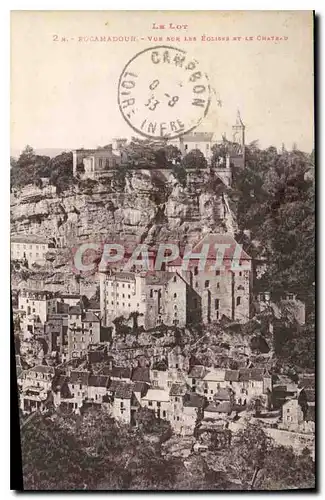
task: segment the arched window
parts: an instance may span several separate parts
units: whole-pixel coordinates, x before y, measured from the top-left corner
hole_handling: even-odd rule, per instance
[[[236,300],[236,305],[239,306],[241,302],[241,298],[239,295]]]

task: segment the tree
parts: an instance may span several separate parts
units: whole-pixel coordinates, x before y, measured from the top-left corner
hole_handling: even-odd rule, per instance
[[[315,465],[310,456],[309,450],[303,450],[302,455],[296,455],[291,448],[286,448],[282,446],[277,446],[270,449],[268,454],[264,462],[263,470],[257,480],[256,489],[277,490],[315,488]]]
[[[207,161],[201,151],[197,149],[192,149],[189,153],[185,155],[182,161],[182,166],[186,169],[197,169],[195,170],[205,169],[207,166]]]
[[[230,474],[236,476],[248,490],[250,484],[257,472],[264,467],[264,464],[271,446],[271,441],[266,434],[259,423],[253,424],[248,422],[245,428],[236,433],[232,441],[232,445],[227,449],[227,468]]]

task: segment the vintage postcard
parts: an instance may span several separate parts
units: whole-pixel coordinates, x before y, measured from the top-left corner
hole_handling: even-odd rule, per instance
[[[16,401],[14,411],[19,413],[23,490],[111,490],[174,491],[315,489],[315,293],[314,15],[310,11],[15,11],[11,15],[11,284]]]

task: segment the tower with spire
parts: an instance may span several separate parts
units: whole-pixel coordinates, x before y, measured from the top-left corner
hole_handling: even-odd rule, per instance
[[[241,118],[240,112],[238,108],[237,112],[236,123],[232,126],[233,136],[233,142],[234,142],[240,145],[244,148],[245,146],[245,126]]]

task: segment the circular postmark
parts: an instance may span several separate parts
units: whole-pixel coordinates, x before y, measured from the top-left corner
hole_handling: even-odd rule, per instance
[[[199,62],[195,59],[189,57],[185,51],[171,46],[156,46],[144,50],[135,55],[125,66],[120,76],[118,86],[118,104],[122,115],[130,127],[141,135],[152,139],[175,138],[192,130],[198,126],[207,113],[210,105],[210,89],[208,77],[200,68]]]

